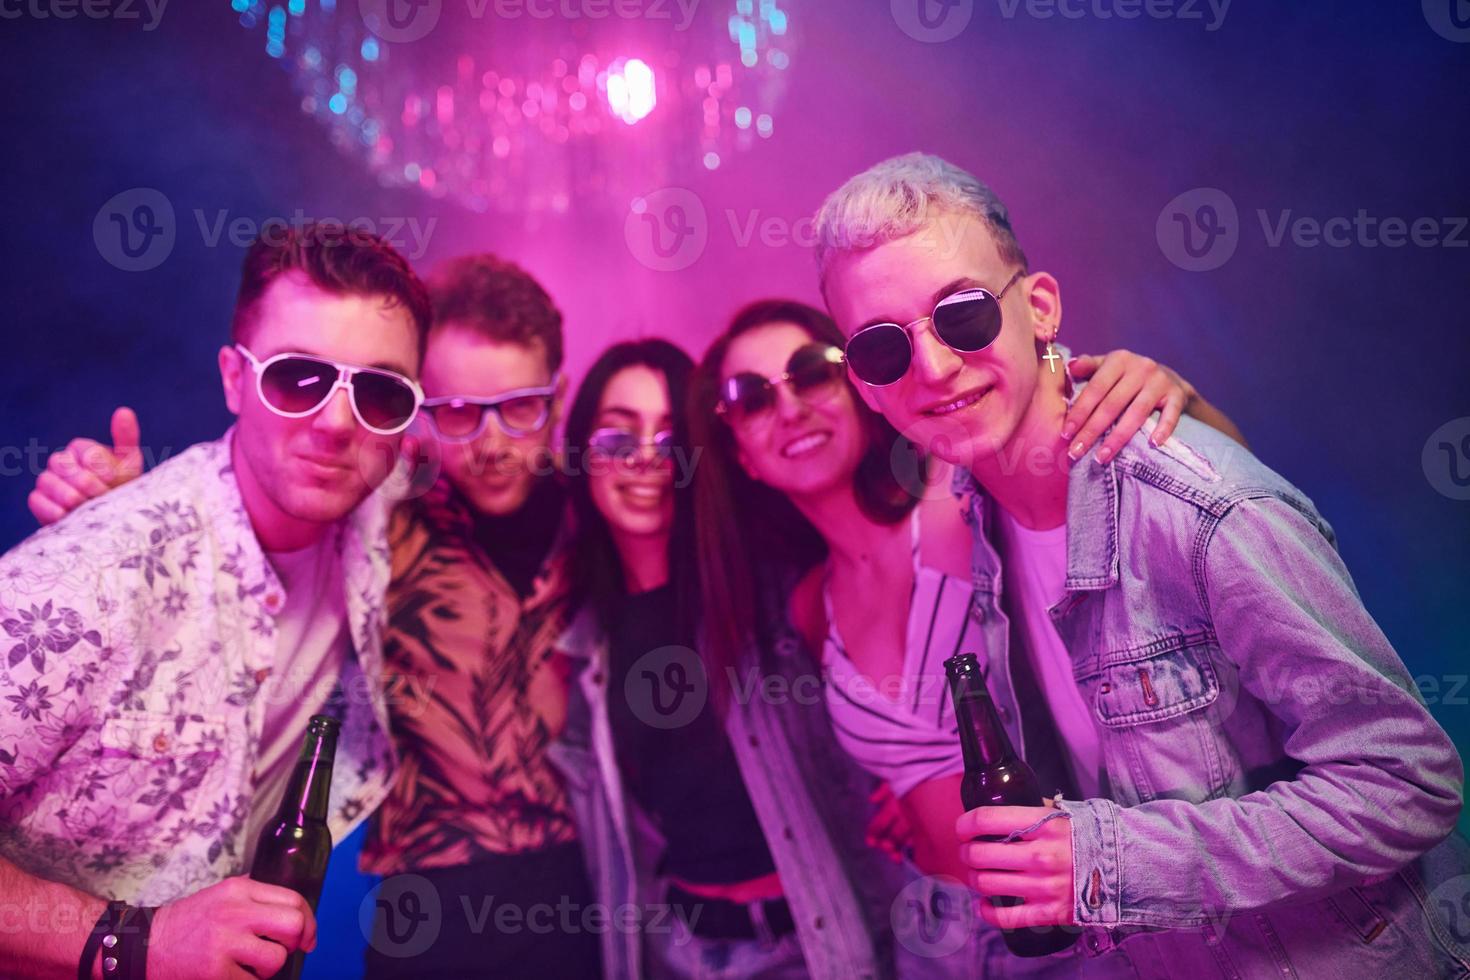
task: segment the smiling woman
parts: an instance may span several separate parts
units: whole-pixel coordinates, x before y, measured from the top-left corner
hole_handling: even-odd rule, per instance
[[[666,456],[640,448],[629,456],[597,449],[593,440],[613,429],[643,442],[669,431],[676,447],[690,444],[682,408],[693,363],[689,356],[670,342],[655,339],[613,345],[588,372],[569,413],[565,440],[569,492],[579,531],[574,548],[574,591],[577,602],[601,607],[626,590],[645,590],[671,579],[677,592],[694,579],[682,556],[692,555],[692,501],[687,486],[676,485]],[[681,634],[692,635],[692,623],[682,625]],[[681,598],[679,609],[693,608]]]
[[[582,607],[561,646],[574,666],[568,718],[558,758],[583,826],[581,837],[600,900],[610,907],[659,905],[680,911],[673,928],[604,938],[606,976],[638,975],[646,958],[658,975],[705,976],[718,965],[722,975],[772,977],[874,975],[880,972],[874,943],[858,897],[859,882],[883,881],[882,870],[851,868],[836,844],[860,832],[870,788],[836,750],[817,704],[711,698],[712,679],[705,669],[694,561],[692,486],[676,476],[673,457],[689,446],[686,422],[690,358],[663,340],[616,344],[591,369],[570,412],[567,437],[570,491],[578,519],[577,595]],[[815,673],[787,634],[768,645],[761,669],[791,691]],[[768,838],[765,827],[784,828]]]

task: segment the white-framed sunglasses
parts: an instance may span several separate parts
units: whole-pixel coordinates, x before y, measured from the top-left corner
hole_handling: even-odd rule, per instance
[[[238,342],[234,347],[253,368],[259,400],[272,412],[285,418],[302,418],[320,411],[339,388],[347,391],[354,416],[365,429],[380,435],[393,435],[408,429],[424,400],[423,391],[416,381],[404,375],[384,369],[344,363],[306,353],[282,352],[262,360]]]
[[[560,381],[559,372],[544,386],[515,389],[487,398],[464,396],[445,396],[426,399],[422,404],[427,416],[440,438],[453,443],[469,442],[480,437],[484,432],[492,415],[503,432],[512,437],[523,437],[539,431],[548,423],[552,403]]]

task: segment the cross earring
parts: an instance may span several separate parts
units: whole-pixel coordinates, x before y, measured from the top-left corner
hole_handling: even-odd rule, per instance
[[[1056,374],[1056,362],[1062,360],[1062,356],[1056,353],[1053,342],[1054,338],[1047,340],[1046,352],[1042,359],[1048,362],[1051,373]]]

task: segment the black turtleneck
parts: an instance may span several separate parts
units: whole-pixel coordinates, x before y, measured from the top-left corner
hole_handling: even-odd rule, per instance
[[[529,596],[535,578],[555,542],[565,511],[566,495],[559,483],[552,476],[538,479],[527,499],[518,510],[502,515],[474,514],[476,540],[500,573],[523,599]]]

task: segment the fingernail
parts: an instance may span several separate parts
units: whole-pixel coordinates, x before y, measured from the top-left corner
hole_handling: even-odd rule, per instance
[[[1075,425],[1071,423],[1064,423],[1061,430],[1061,437],[1064,439],[1071,439],[1075,433],[1076,429]]]
[[[1096,453],[1096,457],[1099,463],[1105,463],[1112,458],[1113,454],[1112,450],[1106,447],[1101,447]]]
[[[1080,459],[1084,452],[1083,442],[1079,441],[1072,445],[1068,451],[1069,458],[1074,461]]]

